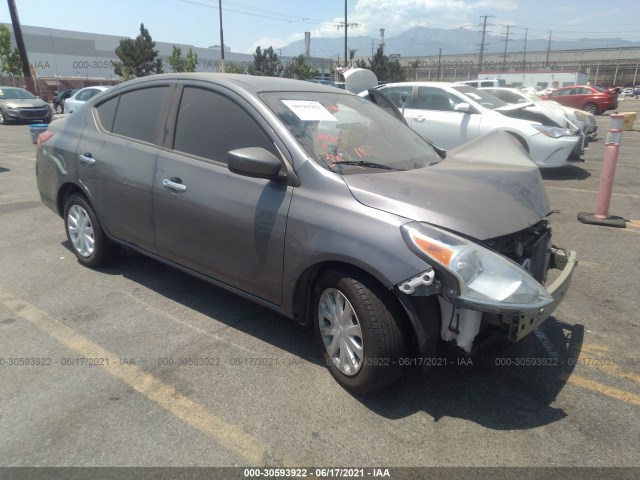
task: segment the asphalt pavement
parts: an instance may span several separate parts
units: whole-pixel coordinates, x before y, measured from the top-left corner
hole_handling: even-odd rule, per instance
[[[469,359],[444,351],[442,364],[426,373],[411,369],[394,389],[366,397],[351,396],[330,377],[316,350],[312,332],[268,310],[140,255],[124,254],[114,266],[92,271],[77,263],[65,236],[62,220],[40,203],[35,180],[35,151],[26,125],[0,125],[0,466],[151,467],[253,466],[346,467],[640,467],[640,298],[640,117],[632,131],[624,131],[609,213],[628,219],[625,229],[581,224],[577,213],[594,212],[609,116],[599,115],[599,140],[591,143],[582,164],[542,172],[550,203],[558,212],[551,215],[555,244],[578,252],[579,263],[567,298],[541,328],[518,344],[498,343]],[[620,101],[619,111],[640,111],[640,100],[629,98]]]

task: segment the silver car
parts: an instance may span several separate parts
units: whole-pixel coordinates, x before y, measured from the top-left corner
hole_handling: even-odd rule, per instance
[[[36,121],[44,123],[48,123],[51,119],[52,111],[48,103],[30,93],[30,92],[22,88],[0,86],[0,125],[3,125],[15,122],[29,122]]]
[[[64,102],[64,113],[68,114],[73,113],[76,109],[82,105],[87,101],[97,95],[110,88],[111,87],[105,86],[94,86],[90,87],[86,87],[77,91]]]
[[[547,217],[550,211],[539,171],[519,145],[499,133],[447,152],[446,158],[405,124],[379,107],[389,101],[373,91],[369,100],[332,87],[288,79],[240,75],[200,73],[157,75],[124,83],[91,101],[75,114],[52,123],[38,145],[36,171],[41,200],[63,219],[69,242],[80,264],[95,268],[115,260],[118,246],[125,246],[243,296],[313,328],[326,365],[335,379],[352,392],[368,393],[394,384],[406,365],[434,363],[439,341],[447,341],[470,353],[480,336],[500,335],[517,342],[543,322],[567,293],[576,254],[553,247]],[[544,286],[549,268],[562,270],[550,286]]]

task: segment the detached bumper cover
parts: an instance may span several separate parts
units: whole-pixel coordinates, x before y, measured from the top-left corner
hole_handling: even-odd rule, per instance
[[[556,268],[561,268],[562,272],[558,278],[546,289],[553,297],[554,301],[548,305],[535,315],[511,316],[506,317],[505,320],[509,324],[508,335],[509,340],[515,341],[519,341],[534,330],[553,313],[557,306],[561,303],[569,288],[573,272],[577,263],[576,256],[576,252],[572,251],[565,254],[558,251],[555,255]]]

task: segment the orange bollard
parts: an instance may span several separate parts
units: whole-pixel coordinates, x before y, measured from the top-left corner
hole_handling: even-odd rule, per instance
[[[623,130],[624,122],[624,115],[618,114],[612,114],[610,117],[610,124],[604,148],[603,164],[600,182],[600,186],[596,202],[596,209],[595,214],[583,213],[578,213],[578,220],[583,223],[621,228],[626,228],[626,222],[624,218],[616,216],[610,216],[608,213],[610,204],[614,178]]]

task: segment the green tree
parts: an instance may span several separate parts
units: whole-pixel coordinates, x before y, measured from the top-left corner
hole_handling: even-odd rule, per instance
[[[389,57],[385,55],[382,47],[378,47],[377,51],[373,58],[369,60],[370,65],[369,67],[375,74],[379,80],[391,82],[399,82],[406,81],[406,70],[402,67],[397,59],[392,62],[389,61]]]
[[[121,39],[115,53],[121,61],[114,62],[114,73],[119,76],[129,79],[147,76],[156,73],[163,73],[162,60],[158,55],[158,51],[154,49],[155,43],[142,22],[140,28],[140,33],[135,40],[131,39]]]
[[[181,48],[174,45],[173,48],[172,53],[169,58],[168,62],[170,69],[174,72],[185,72],[185,61],[182,57],[181,52]]]
[[[225,73],[245,74],[245,69],[242,65],[229,62],[225,62]]]
[[[318,70],[314,68],[307,62],[307,58],[302,54],[298,56],[293,58],[291,63],[285,68],[284,67],[283,76],[289,78],[293,78],[303,80],[313,78],[320,74],[319,73]]]
[[[0,74],[6,73],[10,75],[22,75],[22,65],[17,48],[11,48],[11,32],[4,24],[0,24]]]
[[[259,45],[254,54],[254,60],[248,67],[248,73],[252,75],[261,76],[272,76],[276,77],[281,76],[283,70],[283,66],[271,46],[263,51]]]
[[[184,64],[184,68],[186,72],[195,72],[197,68],[198,64],[198,58],[197,53],[195,53],[190,47],[187,53]]]

